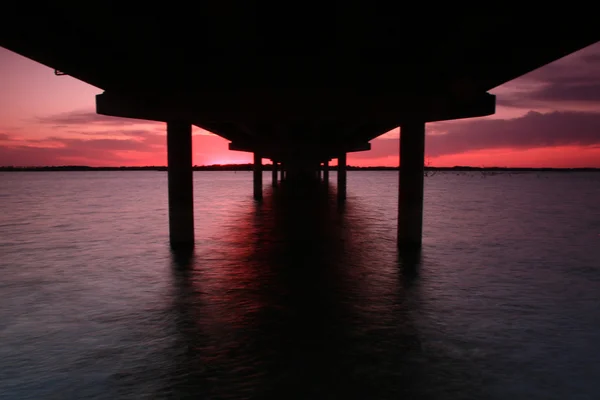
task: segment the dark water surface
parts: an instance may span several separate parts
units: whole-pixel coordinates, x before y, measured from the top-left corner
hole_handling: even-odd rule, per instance
[[[272,188],[265,172],[265,199],[260,205],[252,200],[251,172],[195,172],[196,249],[193,255],[172,255],[168,245],[166,172],[48,172],[0,173],[0,399],[241,399],[245,398],[270,399],[600,399],[600,173],[503,174],[485,178],[479,173],[439,173],[426,179],[424,243],[422,255],[400,255],[396,249],[397,172],[349,172],[347,204],[338,208],[334,187]]]

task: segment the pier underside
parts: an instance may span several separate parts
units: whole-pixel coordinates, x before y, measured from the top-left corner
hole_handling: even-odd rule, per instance
[[[262,199],[262,160],[269,158],[289,181],[313,175],[324,165],[323,179],[329,180],[329,161],[337,159],[339,201],[346,199],[346,154],[370,149],[369,141],[397,127],[401,128],[398,244],[402,246],[420,247],[422,234],[424,141],[426,122],[487,116],[495,113],[495,98],[488,90],[600,40],[595,14],[568,5],[557,10],[545,10],[544,17],[523,14],[480,11],[408,14],[377,7],[371,2],[356,2],[334,8],[295,10],[256,9],[249,4],[225,2],[205,2],[188,10],[164,5],[154,11],[147,5],[142,18],[129,18],[107,4],[90,12],[87,3],[52,3],[36,6],[36,13],[6,15],[0,28],[0,45],[103,90],[96,98],[96,112],[104,115],[167,122],[170,234],[172,244],[194,244],[191,138],[191,126],[199,126],[230,141],[230,150],[254,152],[254,198]],[[277,184],[277,168],[273,168],[273,183]]]

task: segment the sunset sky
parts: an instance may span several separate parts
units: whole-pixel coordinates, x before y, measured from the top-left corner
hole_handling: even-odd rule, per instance
[[[429,166],[452,166],[456,165],[518,167],[600,167],[600,42],[587,48],[494,89],[490,92],[497,95],[497,113],[489,117],[427,124],[426,161]],[[95,97],[101,90],[67,76],[55,76],[51,69],[0,47],[0,165],[28,166],[53,165],[127,166],[140,165],[166,165],[166,145],[165,124],[101,116],[95,113]],[[228,151],[228,141],[197,128],[194,132],[194,164],[199,165],[251,162],[251,153]],[[372,141],[372,151],[348,154],[348,164],[364,166],[398,166],[398,128]]]

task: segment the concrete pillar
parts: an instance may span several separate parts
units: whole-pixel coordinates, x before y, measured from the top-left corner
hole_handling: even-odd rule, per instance
[[[420,248],[422,241],[423,211],[424,167],[425,143],[425,123],[413,121],[403,124],[401,128],[400,145],[399,201],[398,212],[398,247]]]
[[[278,176],[278,164],[277,162],[273,160],[272,163],[272,186],[277,186]]]
[[[254,167],[253,172],[254,194],[254,199],[258,200],[262,199],[262,158],[260,153],[254,151]]]
[[[326,183],[330,182],[329,181],[329,162],[327,159],[323,164],[323,181]]]
[[[339,154],[338,159],[338,170],[337,183],[338,181],[337,190],[338,201],[344,201],[346,197],[346,187],[347,177],[346,172],[347,174],[346,167],[346,153],[344,152]]]
[[[178,121],[167,122],[168,180],[169,231],[171,247],[190,247],[194,245],[194,222],[193,189],[192,150],[192,129],[191,124]]]

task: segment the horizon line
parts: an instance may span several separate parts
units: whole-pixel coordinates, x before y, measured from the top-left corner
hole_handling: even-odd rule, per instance
[[[5,166],[0,166],[0,171],[23,170],[49,170],[58,169],[62,170],[69,169],[102,170],[138,170],[142,169],[151,170],[165,170],[169,167],[160,165],[132,166],[99,166],[77,165],[15,166],[7,165]],[[456,165],[451,167],[424,166],[424,170],[455,170],[459,169],[474,170],[600,170],[600,167],[502,167],[498,166],[488,167],[461,165]],[[252,168],[254,163],[244,163],[242,164],[221,164],[193,165],[192,169],[221,168]],[[361,166],[347,165],[346,169],[363,169],[398,170],[400,166]],[[263,164],[264,170],[271,170],[273,164]],[[329,166],[329,170],[337,170],[338,166]]]

